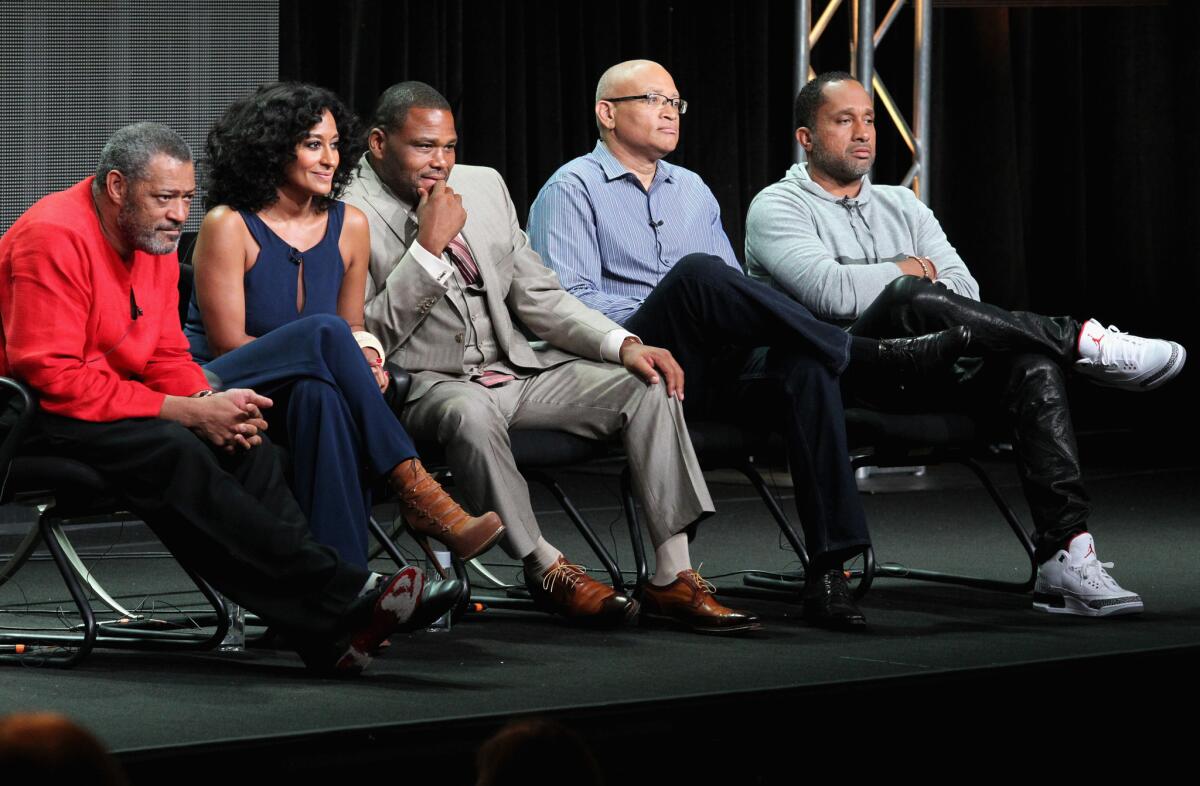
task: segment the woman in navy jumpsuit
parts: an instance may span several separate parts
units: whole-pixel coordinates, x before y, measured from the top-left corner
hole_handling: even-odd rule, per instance
[[[383,399],[382,345],[363,329],[363,301],[369,253],[368,221],[360,211],[337,200],[363,150],[354,118],[333,93],[308,84],[271,84],[231,106],[208,134],[208,208],[194,249],[195,285],[185,328],[195,359],[219,376],[226,387],[250,387],[273,399],[275,406],[266,413],[272,438],[290,449],[292,486],[317,540],[334,548],[345,561],[366,565],[371,487],[382,477],[392,477],[403,467],[419,469],[422,494],[450,502],[420,467],[412,441]],[[504,530],[493,513],[485,536],[468,539],[489,548]],[[443,539],[458,553],[452,537]],[[435,528],[426,533],[441,540]]]

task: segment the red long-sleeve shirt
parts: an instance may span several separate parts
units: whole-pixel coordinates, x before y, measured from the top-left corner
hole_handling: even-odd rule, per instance
[[[135,251],[131,262],[124,262],[104,237],[91,197],[92,177],[66,190],[46,196],[30,208],[0,239],[0,374],[21,379],[37,391],[44,411],[88,421],[103,422],[126,418],[159,416],[165,395],[189,395],[209,387],[200,368],[192,360],[178,320],[178,266],[176,254],[157,256]],[[131,288],[141,313],[135,320],[131,311]]]

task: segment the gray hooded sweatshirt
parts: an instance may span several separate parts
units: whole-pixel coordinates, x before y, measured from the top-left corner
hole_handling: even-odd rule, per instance
[[[835,198],[809,177],[805,163],[793,165],[782,180],[767,187],[754,198],[747,214],[745,251],[748,275],[784,291],[810,309],[817,317],[845,324],[858,317],[891,281],[903,274],[896,263],[911,255],[929,257],[937,268],[937,280],[956,293],[978,301],[979,286],[947,239],[934,214],[906,187],[873,185],[864,176],[860,193],[854,198]]]

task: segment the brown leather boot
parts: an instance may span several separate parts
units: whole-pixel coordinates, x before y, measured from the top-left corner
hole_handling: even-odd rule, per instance
[[[461,560],[469,560],[486,551],[498,541],[506,529],[495,512],[489,512],[477,517],[470,517],[445,491],[442,487],[425,469],[419,460],[415,458],[401,463],[391,472],[390,485],[398,493],[404,517],[414,536],[436,565],[426,538],[434,538]]]

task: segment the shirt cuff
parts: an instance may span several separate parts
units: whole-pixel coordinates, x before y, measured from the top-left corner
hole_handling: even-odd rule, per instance
[[[354,331],[352,335],[362,350],[368,348],[375,350],[381,359],[386,359],[386,354],[379,339],[369,332],[365,331]]]
[[[640,339],[634,334],[626,330],[618,328],[613,330],[606,334],[602,341],[601,348],[601,356],[604,360],[615,363],[620,363],[620,350],[622,345],[626,339],[631,337],[637,339],[640,344]]]
[[[431,253],[415,240],[408,250],[415,260],[439,285],[448,286],[454,270],[451,264],[445,260]]]

